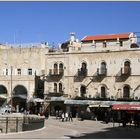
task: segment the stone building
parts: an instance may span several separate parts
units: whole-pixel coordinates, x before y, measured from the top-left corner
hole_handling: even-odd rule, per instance
[[[76,112],[77,106],[88,105],[94,101],[132,101],[140,99],[140,57],[140,48],[138,43],[136,33],[129,33],[113,34],[90,36],[86,36],[80,41],[77,40],[74,33],[71,33],[71,39],[61,44],[57,50],[49,49],[47,54],[46,52],[46,60],[45,67],[46,73],[45,92],[45,97],[50,103],[50,108],[51,112],[55,112],[55,110],[59,110],[74,111]]]
[[[76,39],[74,33],[71,33],[70,39],[63,43],[57,48],[49,47],[48,44],[23,44],[15,46],[16,45],[0,45],[0,104],[11,102],[11,103],[15,109],[18,104],[19,108],[26,107],[28,101],[30,101],[34,97],[45,99],[45,104],[48,108],[51,114],[54,115],[56,110],[72,111],[74,115],[81,110],[85,110],[90,105],[96,104],[100,106],[104,104],[110,105],[115,101],[126,101],[130,102],[139,100],[140,98],[140,59],[140,49],[136,33],[130,33],[113,34],[90,36],[86,36],[80,40]]]
[[[19,44],[21,45],[15,44],[17,45],[1,44],[0,47],[0,106],[5,105],[5,104],[10,102],[10,104],[12,104],[14,108],[14,110],[18,104],[19,108],[19,109],[23,107],[24,108],[26,107],[27,101],[29,101],[35,95],[37,90],[37,86],[35,82],[35,78],[36,76],[44,74],[45,68],[45,61],[46,45],[42,44],[35,43],[33,44]]]

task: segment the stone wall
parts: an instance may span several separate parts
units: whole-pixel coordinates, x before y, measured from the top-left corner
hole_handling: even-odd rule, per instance
[[[8,114],[6,115],[0,115],[0,132],[3,133],[8,133],[17,132],[26,131],[38,129],[44,127],[44,125],[45,117],[41,116],[34,115],[30,115],[16,114]]]

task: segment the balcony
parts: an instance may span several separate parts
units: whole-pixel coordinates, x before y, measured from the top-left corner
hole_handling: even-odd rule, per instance
[[[50,82],[55,81],[59,81],[62,77],[64,74],[64,69],[49,69],[49,74],[47,76],[47,81]]]
[[[65,95],[64,92],[64,91],[59,92],[55,91],[53,92],[49,92],[47,96],[50,97],[59,97]]]
[[[126,76],[130,76],[131,74],[131,68],[127,66],[126,66],[122,68],[121,69],[121,75],[124,76],[122,75]]]
[[[50,69],[49,72],[49,76],[63,76],[64,72],[64,69]]]
[[[97,71],[97,75],[100,76],[106,76],[107,74],[107,69],[105,68],[98,68]]]
[[[74,77],[74,82],[82,82],[83,80],[87,75],[88,70],[87,69],[83,69],[82,68],[78,69],[78,70]]]
[[[115,79],[116,82],[125,82],[131,74],[131,68],[129,67],[125,67],[121,68],[119,72],[116,74]]]
[[[78,70],[78,76],[86,77],[87,75],[87,69],[81,69],[83,68],[79,69]]]
[[[104,79],[107,74],[107,69],[105,68],[103,69],[97,68],[97,70],[94,74],[92,80],[94,82],[100,82]]]

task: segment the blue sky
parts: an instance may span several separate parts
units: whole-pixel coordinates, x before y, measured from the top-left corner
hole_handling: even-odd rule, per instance
[[[2,2],[1,0],[0,5],[0,43],[20,43],[43,42],[49,42],[49,45],[53,43],[56,45],[65,41],[70,38],[69,37],[70,32],[76,32],[76,38],[81,39],[86,35],[109,34],[115,33],[134,32],[140,32],[140,1],[134,2],[108,2],[101,2],[97,1],[87,2],[76,2],[72,1],[70,2],[66,1],[60,2],[51,2],[45,1],[39,2],[25,2],[27,1],[22,2],[18,1],[14,2]]]

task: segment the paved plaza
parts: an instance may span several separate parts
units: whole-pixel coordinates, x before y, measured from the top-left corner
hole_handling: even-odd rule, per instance
[[[100,121],[87,120],[81,121],[80,121],[76,118],[73,119],[73,122],[63,122],[60,120],[56,120],[56,118],[55,117],[51,117],[48,119],[46,119],[45,123],[45,127],[38,130],[31,131],[27,132],[23,132],[15,133],[9,134],[11,133],[5,134],[0,133],[0,139],[10,138],[11,139],[51,139],[57,139],[55,138],[64,139],[71,138],[78,139],[76,138],[80,139],[84,138],[85,139],[89,139],[87,138],[93,139],[100,138],[98,139],[110,138],[114,139],[117,138],[121,139],[122,138],[129,138],[133,139],[136,138],[140,138],[140,128],[134,128],[134,126],[130,126],[124,127],[120,126],[116,122],[114,126],[113,123],[110,123],[106,124]]]

